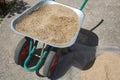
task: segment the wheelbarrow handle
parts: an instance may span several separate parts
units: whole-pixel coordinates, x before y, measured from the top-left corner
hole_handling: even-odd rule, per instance
[[[88,1],[89,0],[84,0],[84,1],[80,7],[80,10],[84,10],[83,9]]]
[[[88,1],[89,0],[84,0],[81,6],[80,5],[80,10],[84,10],[83,9]],[[54,1],[56,0],[52,0]]]

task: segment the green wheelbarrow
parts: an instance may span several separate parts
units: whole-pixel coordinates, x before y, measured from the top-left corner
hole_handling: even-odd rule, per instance
[[[44,66],[43,71],[43,73],[39,75],[42,77],[44,76],[46,77],[50,77],[53,72],[58,61],[60,55],[60,51],[62,48],[66,48],[74,44],[76,40],[81,27],[84,19],[84,15],[85,16],[83,12],[82,11],[82,10],[87,2],[89,0],[84,0],[80,8],[80,9],[73,8],[69,6],[61,4],[62,3],[55,2],[55,0],[51,1],[53,0],[43,0],[41,1],[30,8],[28,9],[19,16],[12,21],[11,24],[11,29],[18,34],[25,36],[18,44],[16,48],[15,53],[14,59],[16,64],[19,65],[21,65],[26,70],[30,72],[32,72],[40,70],[42,66]],[[80,26],[72,40],[67,44],[65,45],[57,45],[46,42],[30,36],[19,32],[16,30],[15,25],[27,14],[28,14],[37,8],[45,4],[59,4],[69,8],[76,12],[76,13],[80,18]],[[44,44],[42,49],[40,50],[39,54],[37,54],[35,53],[37,49],[36,50],[38,43],[38,42],[42,42]],[[32,57],[33,57],[37,58],[37,62],[33,65],[35,66],[31,66],[28,64],[32,62],[31,61]]]

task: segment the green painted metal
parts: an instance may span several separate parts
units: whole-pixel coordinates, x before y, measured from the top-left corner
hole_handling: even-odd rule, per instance
[[[83,9],[88,1],[89,0],[84,0],[84,1],[80,7],[80,10],[84,10]]]
[[[46,51],[43,52],[45,53],[42,53],[40,58],[35,66],[31,67],[29,67],[27,66],[29,61],[30,61],[31,58],[34,53],[37,46],[38,45],[34,45],[32,49],[32,41],[30,41],[30,43],[29,54],[24,63],[24,68],[29,71],[32,72],[38,69],[41,64],[42,66],[43,59],[47,56],[48,52]]]
[[[80,5],[80,10],[84,10],[83,9],[88,1],[89,0],[84,0],[81,6]],[[56,0],[52,0],[54,1]]]

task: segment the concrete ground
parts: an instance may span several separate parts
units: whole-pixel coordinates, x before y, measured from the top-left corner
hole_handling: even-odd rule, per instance
[[[96,29],[94,31],[97,35],[99,38],[99,46],[111,46],[116,48],[120,48],[120,11],[120,1],[118,0],[89,0],[83,11],[85,14],[86,15],[85,20],[83,26],[83,28],[88,29],[90,30],[93,26],[97,24],[101,19],[104,19],[104,22]],[[14,51],[16,47],[17,44],[23,36],[17,34],[13,32],[10,28],[10,23],[12,19],[19,15],[22,11],[23,10],[25,10],[25,8],[29,7],[34,4],[38,2],[40,0],[34,0],[36,1],[30,0],[25,0],[23,1],[27,3],[21,3],[21,4],[20,6],[17,6],[16,9],[7,16],[2,23],[0,27],[0,65],[0,80],[48,80],[45,78],[40,78],[33,73],[27,71],[22,68],[14,63],[13,56],[14,58]],[[79,8],[80,4],[81,4],[82,0],[57,0],[57,1],[71,6],[77,8]],[[65,73],[69,75],[69,77],[73,77],[75,76],[70,76],[72,71],[75,71],[79,69],[80,68],[75,68],[70,71],[69,70]],[[63,78],[60,79],[62,80],[69,80],[72,78],[65,77]],[[26,6],[24,7],[20,7],[22,5],[22,6]],[[77,78],[80,78],[78,75]]]

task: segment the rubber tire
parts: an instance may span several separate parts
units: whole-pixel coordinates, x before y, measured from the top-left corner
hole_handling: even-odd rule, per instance
[[[48,77],[50,77],[51,74],[48,74],[50,66],[51,66],[53,60],[55,55],[56,55],[56,52],[52,51],[50,51],[48,55],[46,60],[45,61],[43,71],[43,76]]]
[[[21,40],[18,44],[15,50],[14,60],[17,65],[19,65],[23,66],[24,65],[20,64],[19,57],[20,59],[21,51],[23,46],[27,40],[31,40],[29,39],[31,38],[25,37],[22,39]]]

